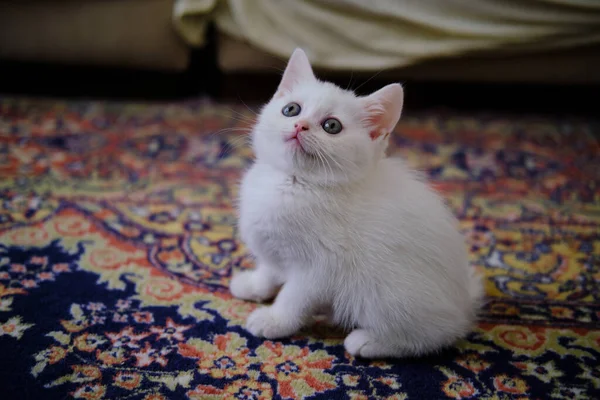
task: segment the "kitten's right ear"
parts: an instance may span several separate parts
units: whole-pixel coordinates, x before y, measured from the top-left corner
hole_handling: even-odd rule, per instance
[[[370,129],[370,135],[373,140],[377,139],[383,135],[385,139],[391,134],[395,126],[398,122],[400,118],[403,106],[404,95],[402,86],[396,83],[388,85],[363,99],[366,114],[365,121],[368,125]]]
[[[293,86],[300,82],[313,81],[316,79],[313,72],[308,58],[303,50],[299,48],[296,48],[291,56],[289,60],[278,88],[274,97],[278,97],[291,90]]]

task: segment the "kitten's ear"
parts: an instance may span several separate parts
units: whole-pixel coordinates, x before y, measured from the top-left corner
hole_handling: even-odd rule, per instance
[[[316,79],[313,72],[308,58],[303,50],[299,48],[296,48],[290,58],[287,65],[275,96],[278,97],[287,91],[290,91],[294,85],[300,82],[313,81]]]
[[[363,98],[364,105],[366,113],[366,122],[370,129],[370,137],[374,140],[383,135],[385,139],[393,130],[400,118],[403,106],[404,95],[402,86],[396,83],[388,85],[366,97]]]

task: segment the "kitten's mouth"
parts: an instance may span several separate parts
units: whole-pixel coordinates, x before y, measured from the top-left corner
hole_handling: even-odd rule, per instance
[[[298,148],[304,152],[307,153],[306,149],[302,143],[300,136],[294,133],[294,134],[289,137],[285,140],[286,143],[290,143],[294,148]]]

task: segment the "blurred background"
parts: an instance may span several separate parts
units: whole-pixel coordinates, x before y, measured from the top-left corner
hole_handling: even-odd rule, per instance
[[[310,1],[276,0],[46,0],[4,1],[0,2],[0,92],[8,94],[156,99],[205,95],[249,102],[267,100],[275,87],[286,59],[297,45],[305,49],[320,76],[361,92],[367,92],[389,81],[398,81],[407,85],[407,107],[438,106],[515,109],[593,113],[596,103],[588,97],[596,94],[600,81],[600,2],[596,0],[384,0],[372,1],[348,0]]]

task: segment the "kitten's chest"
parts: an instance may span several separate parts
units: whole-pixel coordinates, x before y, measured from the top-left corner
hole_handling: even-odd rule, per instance
[[[321,211],[305,198],[304,194],[292,187],[294,183],[276,181],[274,182],[261,182],[261,184],[252,183],[242,195],[241,202],[241,221],[242,229],[250,231],[254,235],[258,235],[266,237],[273,237],[269,240],[279,239],[283,240],[300,239],[309,232],[317,229],[316,222]]]
[[[249,174],[243,183],[240,201],[240,227],[242,238],[253,250],[269,257],[278,262],[284,262],[291,259],[300,260],[306,260],[319,247],[328,246],[327,242],[332,237],[331,230],[335,229],[331,211],[318,202],[318,194],[307,192],[298,184],[292,181],[270,176],[254,176]]]

